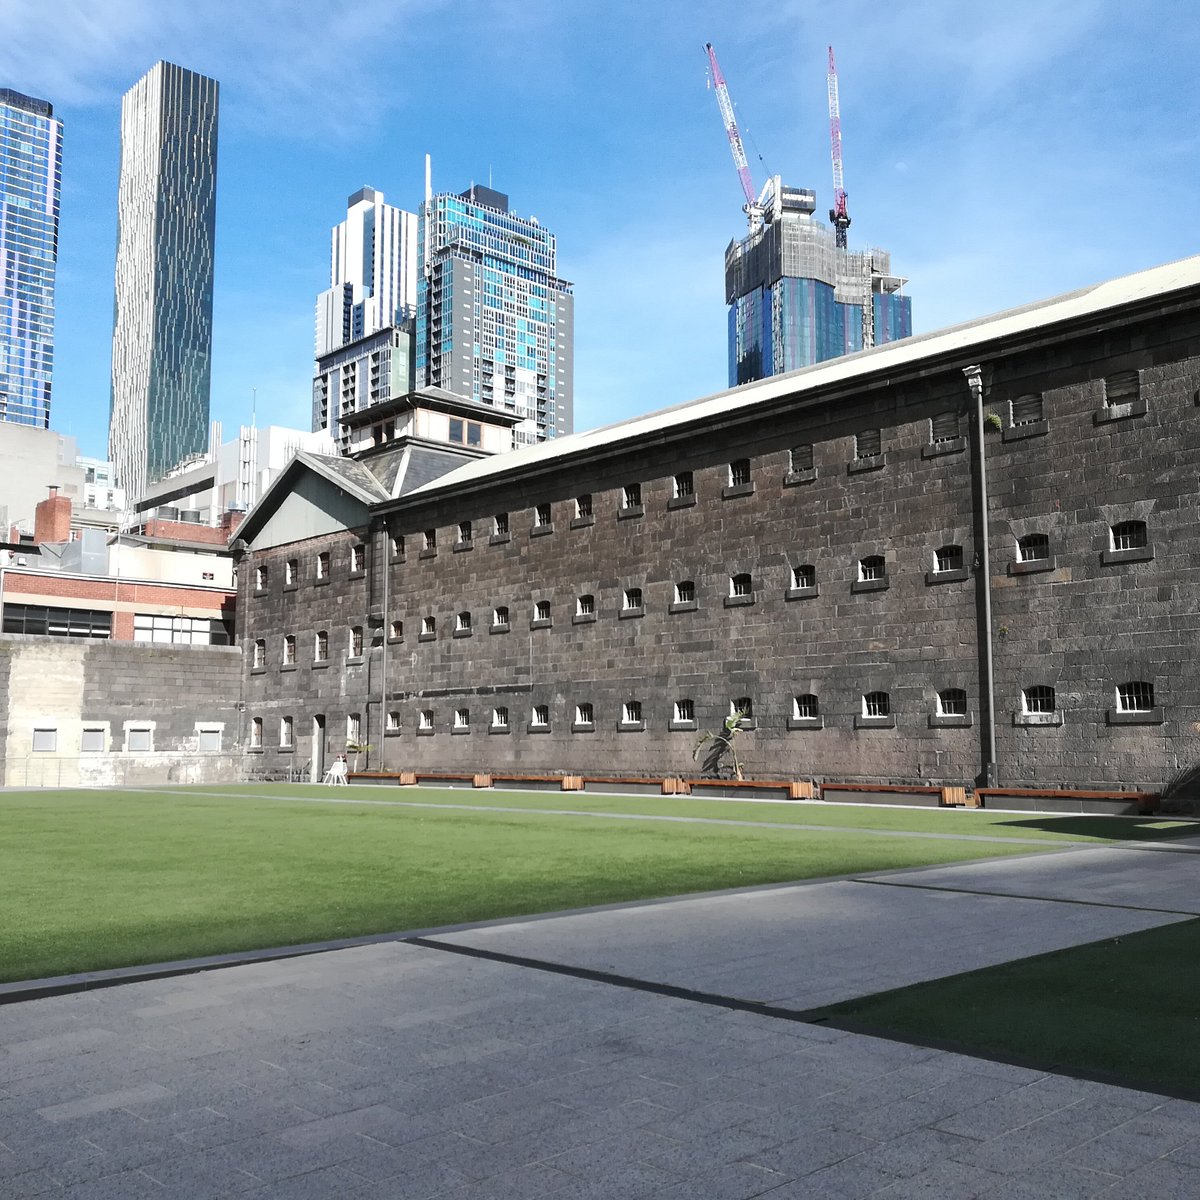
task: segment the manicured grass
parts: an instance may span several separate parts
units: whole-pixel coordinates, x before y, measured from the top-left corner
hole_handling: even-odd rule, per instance
[[[696,891],[1030,852],[1026,847],[976,841],[880,836],[865,831],[873,817],[891,829],[910,817],[914,826],[968,831],[967,823],[942,824],[937,813],[862,812],[844,832],[686,824],[538,814],[537,808],[594,806],[605,811],[663,811],[664,801],[533,794],[524,797],[530,812],[508,813],[347,803],[312,803],[280,796],[280,789],[239,785],[232,795],[204,795],[207,789],[122,792],[83,791],[0,793],[0,981],[17,979]],[[292,790],[310,798],[415,799],[475,803],[481,793],[306,788]],[[828,824],[833,809],[692,801],[670,809],[758,820],[775,807]],[[513,806],[512,793],[488,799]]]
[[[344,791],[301,784],[237,785],[198,788],[193,790],[234,795],[250,791],[263,796],[310,798],[317,796],[431,804],[685,816],[809,826],[833,826],[845,828],[1079,842],[1108,842],[1116,840],[1160,840],[1200,833],[1200,822],[1185,819],[1010,813],[982,810],[905,808],[865,805],[707,799],[703,797],[613,796],[594,793],[526,792],[465,788],[354,786]]]
[[[950,1042],[966,1049],[1016,1056],[1054,1067],[1115,1075],[1131,1086],[1160,1087],[1200,1094],[1200,921],[1187,921],[879,994],[833,1006],[826,1012],[862,1028]]]

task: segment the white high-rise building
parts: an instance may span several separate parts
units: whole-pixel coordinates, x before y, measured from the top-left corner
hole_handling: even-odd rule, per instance
[[[315,357],[320,358],[348,344],[402,322],[415,311],[417,300],[417,215],[385,203],[383,193],[366,186],[348,198],[347,218],[331,229],[330,287],[317,298]]]
[[[413,325],[417,301],[417,215],[385,203],[383,194],[366,186],[349,198],[346,219],[331,229],[330,287],[317,297],[312,429],[324,432],[346,451],[349,443],[340,418],[409,392],[413,385]]]
[[[150,484],[185,457],[206,450],[209,425],[217,150],[218,82],[161,60],[123,97],[110,413],[109,452],[121,487],[134,502]]]

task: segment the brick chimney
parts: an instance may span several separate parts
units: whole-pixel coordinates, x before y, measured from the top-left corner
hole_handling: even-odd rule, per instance
[[[245,518],[246,512],[239,510],[229,509],[222,514],[220,522],[220,529],[225,532],[227,541],[232,536]]]
[[[69,498],[58,494],[58,485],[51,485],[49,496],[38,503],[35,509],[35,520],[34,539],[36,544],[51,543],[61,543],[69,541],[72,513],[72,503]]]

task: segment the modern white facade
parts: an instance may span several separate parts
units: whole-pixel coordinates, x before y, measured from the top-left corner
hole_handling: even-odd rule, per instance
[[[348,198],[347,218],[331,229],[330,287],[317,297],[312,429],[333,437],[344,453],[348,448],[347,431],[339,425],[340,418],[407,393],[414,384],[413,323],[417,300],[417,216],[384,202],[384,194],[366,186]]]
[[[116,484],[115,469],[110,461],[80,455],[77,460],[77,465],[85,472],[84,495],[83,504],[85,508],[111,512],[120,512],[124,510],[126,503],[125,491]]]
[[[417,300],[417,215],[385,203],[383,193],[366,186],[348,198],[347,217],[331,230],[330,287],[317,297],[316,312],[315,358],[319,359],[341,347],[403,321],[415,311]]]
[[[209,417],[217,150],[218,83],[204,76],[161,60],[123,97],[122,112],[109,447],[119,483],[133,502],[174,463],[207,448]]]
[[[215,423],[210,451],[199,458],[182,462],[149,487],[137,506],[139,518],[158,517],[217,527],[229,509],[249,510],[296,453],[304,451],[327,455],[337,452],[328,438],[320,433],[273,425],[265,427],[241,426],[237,437],[222,443],[220,423]]]

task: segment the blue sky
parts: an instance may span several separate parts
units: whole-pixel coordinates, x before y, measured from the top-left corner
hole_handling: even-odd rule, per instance
[[[918,333],[1198,252],[1200,112],[1194,65],[1200,55],[1200,20],[1189,0],[1009,0],[1005,5],[944,0],[751,5],[700,0],[491,0],[208,0],[186,5],[153,0],[58,0],[51,11],[32,0],[0,0],[0,84],[52,100],[65,127],[53,424],[99,454],[106,444],[120,95],[160,57],[216,77],[222,84],[212,411],[228,431],[248,418],[256,387],[259,422],[308,425],[315,293],[327,285],[329,227],[343,216],[346,196],[366,183],[414,210],[422,195],[424,153],[432,154],[434,189],[457,191],[486,179],[557,234],[560,272],[576,289],[576,428],[586,428],[721,390],[727,378],[722,266],[725,244],[744,230],[740,191],[706,73],[703,42],[714,42],[744,129],[757,185],[771,172],[816,191],[823,212],[831,194],[825,83],[826,45],[833,43],[839,64],[851,245],[883,245],[909,283]]]

